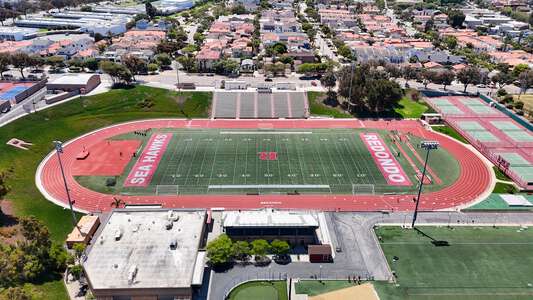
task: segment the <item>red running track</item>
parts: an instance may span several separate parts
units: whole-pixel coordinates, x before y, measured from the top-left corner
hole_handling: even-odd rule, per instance
[[[434,210],[450,208],[471,202],[485,192],[491,181],[489,170],[478,156],[463,145],[445,136],[425,130],[417,121],[408,120],[396,121],[345,119],[272,120],[204,120],[158,119],[138,121],[107,127],[85,135],[66,143],[62,157],[69,188],[76,209],[87,212],[107,211],[111,209],[112,195],[100,193],[87,189],[76,182],[72,175],[73,166],[76,162],[76,155],[86,147],[88,148],[105,139],[124,133],[151,128],[240,128],[244,129],[271,128],[369,128],[398,130],[404,133],[410,133],[427,139],[436,140],[458,160],[460,165],[460,175],[456,182],[440,191],[422,194],[420,210]],[[374,195],[362,196],[325,194],[327,195],[190,195],[168,196],[120,196],[127,204],[160,204],[164,207],[173,208],[203,208],[252,209],[265,207],[284,208],[352,211],[403,210],[414,210],[413,195]],[[68,204],[55,150],[45,158],[37,170],[36,179],[41,192],[50,200],[63,206]]]

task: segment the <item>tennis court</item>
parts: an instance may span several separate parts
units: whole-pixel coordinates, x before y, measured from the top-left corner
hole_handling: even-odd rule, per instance
[[[488,104],[480,98],[457,96],[449,96],[445,97],[439,97],[429,98],[428,101],[436,110],[442,113],[447,123],[451,125],[482,153],[487,157],[492,160],[493,163],[501,168],[504,166],[496,160],[499,152],[514,152],[524,154],[525,160],[533,160],[533,134],[527,129],[511,118]],[[511,165],[511,177],[520,187],[530,189],[533,185],[531,173],[529,167]],[[504,148],[506,151],[499,151]]]
[[[144,159],[143,152],[134,157],[117,182],[117,192],[128,194],[150,194],[165,195],[188,194],[241,194],[298,193],[321,194],[361,194],[406,193],[415,191],[417,181],[416,172],[422,168],[422,162],[416,158],[424,156],[423,149],[401,145],[401,149],[389,137],[390,132],[383,130],[343,129],[273,130],[173,129],[161,129],[160,133],[155,133],[151,136],[141,136],[130,133],[115,137],[122,140],[141,139],[145,150],[147,143],[154,143],[153,135],[170,137],[160,156],[161,163],[149,168],[157,168],[150,176],[150,183],[142,186],[128,183],[131,178],[131,169],[146,168],[135,163],[139,159]],[[459,175],[458,162],[443,148],[432,153],[429,164],[441,182],[425,186],[426,191],[442,189],[452,183]],[[383,143],[389,156],[385,165],[380,165],[377,156],[385,155],[371,152],[367,145],[366,137],[371,134]],[[103,190],[104,179],[98,182],[88,177],[77,177],[79,182],[97,191]],[[421,141],[413,136],[410,141],[413,145]],[[396,182],[397,176],[404,176],[405,180],[400,183]]]

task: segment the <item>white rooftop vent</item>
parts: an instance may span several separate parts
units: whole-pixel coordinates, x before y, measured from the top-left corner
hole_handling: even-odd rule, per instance
[[[178,214],[173,211],[174,210],[169,210],[167,214],[167,218],[169,221],[176,222],[179,218]]]
[[[129,285],[133,284],[135,278],[137,274],[138,269],[136,265],[132,265],[129,270],[128,273],[128,283]]]
[[[115,232],[115,235],[114,236],[116,241],[120,240],[122,236],[122,234],[123,234],[121,229],[117,229]]]

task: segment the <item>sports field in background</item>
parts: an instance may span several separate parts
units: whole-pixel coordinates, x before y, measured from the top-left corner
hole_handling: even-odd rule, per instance
[[[95,191],[133,195],[217,194],[276,193],[356,194],[413,193],[419,185],[415,170],[422,171],[422,160],[426,152],[417,146],[421,140],[414,136],[398,144],[391,141],[391,131],[372,129],[301,129],[297,130],[173,129],[159,129],[144,135],[130,133],[113,137],[112,140],[141,140],[142,144],[136,157],[132,157],[114,186],[106,186],[107,176],[77,176],[76,180],[81,184]],[[125,182],[147,143],[155,135],[161,133],[172,134],[168,144],[148,185],[144,187],[125,186]],[[407,176],[411,184],[402,186],[389,185],[361,137],[361,133],[377,133],[385,143]],[[441,189],[453,183],[459,175],[459,164],[444,148],[432,152],[429,163],[436,178],[424,188],[427,192]]]
[[[393,227],[376,228],[376,234],[381,237],[381,246],[392,271],[396,272],[398,285],[382,283],[375,285],[382,300],[395,299],[504,299],[533,299],[533,242],[533,230],[529,229],[521,230],[517,228],[462,227],[450,229],[445,227],[422,227],[418,228],[420,232]],[[436,246],[431,242],[435,240],[448,242],[448,246]]]

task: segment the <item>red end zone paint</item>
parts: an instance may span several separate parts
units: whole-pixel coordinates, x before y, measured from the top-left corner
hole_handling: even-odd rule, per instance
[[[391,153],[389,149],[380,136],[376,133],[361,133],[360,136],[370,152],[376,164],[379,168],[389,185],[400,186],[409,186],[412,184],[400,165]]]
[[[172,136],[172,133],[160,133],[152,135],[140,157],[131,170],[124,184],[125,187],[144,187],[148,186],[167,147]]]

